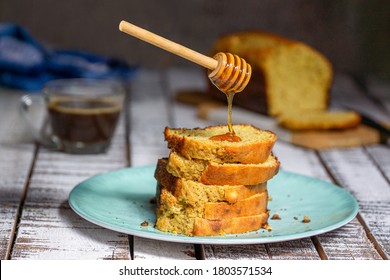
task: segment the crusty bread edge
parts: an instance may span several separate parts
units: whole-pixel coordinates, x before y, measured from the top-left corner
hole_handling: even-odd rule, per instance
[[[253,216],[247,216],[217,221],[210,220],[199,218],[195,218],[193,233],[194,236],[211,236],[231,234],[238,234],[252,231],[257,230],[261,228],[265,228],[267,224],[269,214],[267,212],[259,215]]]

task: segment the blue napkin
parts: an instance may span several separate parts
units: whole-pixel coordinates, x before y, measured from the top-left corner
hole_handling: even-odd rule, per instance
[[[31,91],[39,91],[47,81],[55,79],[68,78],[116,79],[127,80],[135,73],[137,67],[129,65],[122,60],[90,53],[78,50],[65,50],[53,49],[45,46],[30,35],[26,29],[18,25],[10,23],[0,23],[0,85]]]

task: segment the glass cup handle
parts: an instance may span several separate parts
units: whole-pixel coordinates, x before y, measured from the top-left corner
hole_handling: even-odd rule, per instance
[[[32,135],[36,141],[43,145],[47,147],[54,148],[55,146],[51,138],[52,138],[51,133],[47,130],[49,129],[48,120],[46,114],[45,101],[42,95],[34,95],[28,94],[23,96],[22,97],[20,103],[20,112],[22,116],[26,122],[29,129]]]

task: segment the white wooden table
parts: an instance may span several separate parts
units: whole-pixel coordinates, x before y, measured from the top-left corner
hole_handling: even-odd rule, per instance
[[[59,260],[98,259],[365,259],[389,259],[390,253],[390,147],[379,144],[361,147],[315,151],[299,147],[280,141],[276,144],[274,152],[281,162],[282,169],[314,177],[335,183],[353,194],[359,202],[360,210],[356,218],[346,225],[334,231],[309,238],[277,243],[253,245],[194,245],[151,240],[112,231],[93,224],[79,217],[68,205],[68,195],[76,184],[98,173],[126,167],[155,164],[158,158],[169,155],[163,137],[164,126],[181,127],[205,126],[211,124],[197,118],[194,107],[174,102],[173,95],[180,89],[205,89],[206,82],[201,72],[196,70],[175,69],[160,72],[142,69],[130,83],[130,101],[123,116],[108,154],[85,156],[71,155],[49,150],[35,144],[18,112],[19,100],[23,92],[0,88],[0,238],[0,259],[55,259]],[[349,77],[340,75],[336,78],[334,104],[342,103],[347,99],[350,106],[356,106],[367,113],[381,119],[390,119],[390,96],[389,87],[374,80],[368,80],[368,96]]]

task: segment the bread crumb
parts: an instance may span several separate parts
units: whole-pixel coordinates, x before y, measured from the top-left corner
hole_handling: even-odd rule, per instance
[[[298,220],[298,217],[293,217],[294,220]]]
[[[145,221],[141,223],[141,226],[147,226],[150,224],[146,221]]]
[[[280,218],[279,214],[272,214],[274,215],[270,218],[273,220],[281,220],[281,216]]]
[[[264,229],[266,229],[268,231],[272,231],[272,228],[268,223],[264,225]]]
[[[302,221],[303,223],[307,223],[311,222],[310,218],[308,216],[304,216],[304,217]]]

